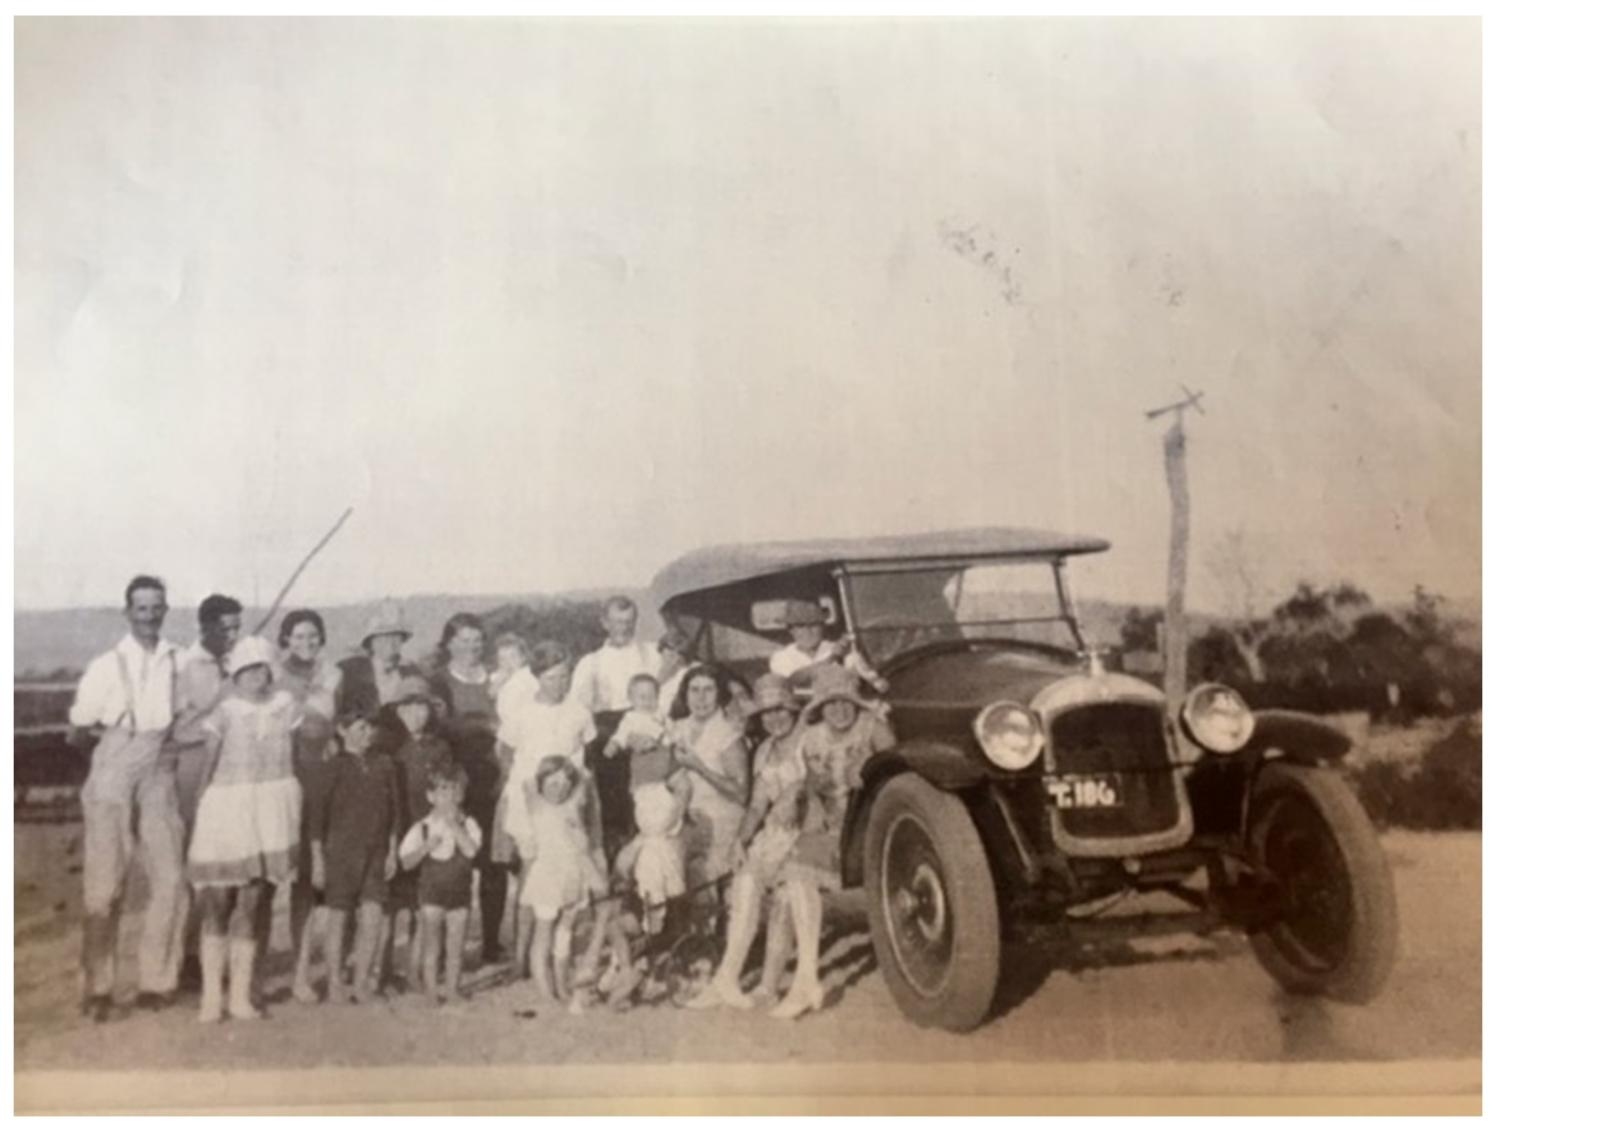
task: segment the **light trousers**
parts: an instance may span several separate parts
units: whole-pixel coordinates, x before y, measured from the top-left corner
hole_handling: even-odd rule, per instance
[[[83,879],[85,912],[83,965],[86,993],[106,996],[114,990],[118,928],[129,873],[135,860],[141,864],[149,890],[138,946],[138,987],[143,992],[170,993],[177,988],[188,896],[184,872],[184,832],[173,760],[161,753],[162,732],[134,732],[115,727],[104,734],[93,753],[89,779],[83,790]]]

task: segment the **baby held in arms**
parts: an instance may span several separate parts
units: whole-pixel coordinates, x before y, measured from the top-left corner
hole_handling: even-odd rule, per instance
[[[659,687],[655,678],[641,673],[630,680],[628,691],[630,707],[606,747],[607,757],[629,757],[630,787],[638,835],[618,854],[617,873],[630,878],[646,908],[645,928],[652,933],[660,928],[666,899],[683,894],[686,888],[681,831],[691,792],[686,771],[677,765],[659,709]]]

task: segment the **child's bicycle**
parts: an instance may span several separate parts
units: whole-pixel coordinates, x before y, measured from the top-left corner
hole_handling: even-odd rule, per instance
[[[723,899],[728,877],[721,877],[650,908],[634,891],[620,892],[608,897],[619,902],[623,919],[632,929],[628,930],[630,955],[625,967],[615,955],[609,970],[596,988],[612,1009],[625,1010],[636,1005],[683,1004],[700,993],[713,975],[721,955]],[[645,930],[652,910],[660,912],[656,930]]]

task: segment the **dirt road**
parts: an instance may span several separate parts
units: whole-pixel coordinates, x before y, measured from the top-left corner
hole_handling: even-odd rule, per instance
[[[287,955],[276,954],[268,984],[271,1019],[253,1024],[198,1025],[192,1004],[94,1027],[75,1017],[77,944],[76,827],[19,825],[16,829],[16,1069],[195,1069],[349,1065],[605,1064],[693,1059],[704,1062],[870,1059],[908,1062],[1361,1061],[1478,1057],[1481,1049],[1481,840],[1478,834],[1389,834],[1385,839],[1395,871],[1403,927],[1400,961],[1384,997],[1369,1007],[1351,1008],[1291,999],[1279,994],[1239,938],[1174,936],[1077,956],[1028,986],[1011,988],[1015,1003],[975,1035],[961,1036],[918,1029],[901,1019],[874,967],[864,922],[844,922],[833,932],[823,958],[830,1002],[826,1011],[793,1023],[733,1011],[690,1012],[664,1007],[577,1016],[545,1010],[530,1018],[519,988],[488,988],[457,1013],[439,1012],[406,997],[361,1007],[305,1007],[287,1000]]]

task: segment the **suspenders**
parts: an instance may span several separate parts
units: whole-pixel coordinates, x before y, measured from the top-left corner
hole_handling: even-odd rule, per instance
[[[112,653],[115,657],[125,697],[125,708],[112,726],[120,726],[124,719],[128,719],[131,725],[129,729],[139,732],[134,687],[126,658],[120,649],[114,649]],[[172,653],[170,666],[169,711],[171,718],[167,729],[170,731],[176,720],[177,712],[177,667],[176,654]]]

